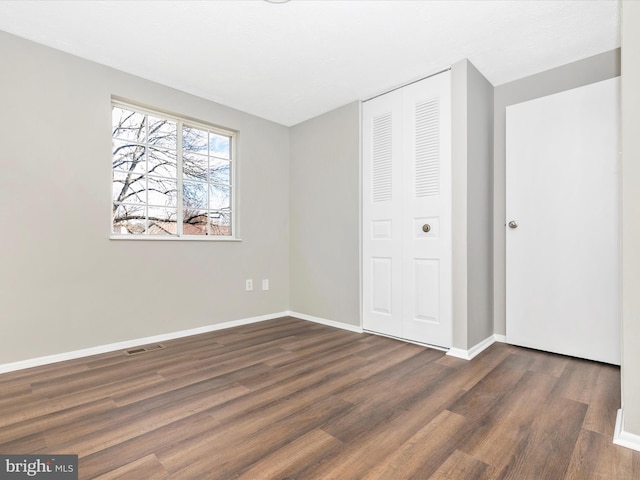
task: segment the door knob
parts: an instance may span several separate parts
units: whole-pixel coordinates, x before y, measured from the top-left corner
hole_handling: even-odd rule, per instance
[[[431,226],[428,224],[424,224],[422,227],[422,229],[424,233],[428,233],[431,229]]]
[[[514,220],[513,220],[508,223],[509,228],[514,229],[518,228],[518,223]]]

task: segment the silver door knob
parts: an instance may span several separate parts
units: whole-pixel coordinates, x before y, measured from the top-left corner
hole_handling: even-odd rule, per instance
[[[431,228],[432,227],[428,224],[424,224],[422,228],[423,232],[427,233],[430,232]]]
[[[508,223],[509,228],[514,229],[518,228],[518,223],[515,221],[513,220]]]

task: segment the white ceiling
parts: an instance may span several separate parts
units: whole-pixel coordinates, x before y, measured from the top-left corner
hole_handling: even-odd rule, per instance
[[[618,47],[619,41],[619,0],[500,0],[496,1],[374,0],[294,0],[280,5],[259,0],[158,1],[4,1],[0,1],[0,26],[2,30],[289,126],[358,99],[363,99],[444,68],[467,57],[495,86]]]

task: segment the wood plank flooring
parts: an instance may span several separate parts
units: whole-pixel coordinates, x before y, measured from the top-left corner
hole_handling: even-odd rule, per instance
[[[619,368],[496,343],[471,362],[445,356],[443,352],[372,335],[352,333],[288,317],[166,342],[166,348],[132,356],[116,352],[0,375],[0,454],[78,454],[80,479],[137,479],[349,480],[354,479],[481,480],[640,479],[640,453],[611,444],[616,412],[620,402]]]

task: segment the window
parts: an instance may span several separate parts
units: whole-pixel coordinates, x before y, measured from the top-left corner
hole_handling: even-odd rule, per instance
[[[112,217],[112,238],[154,237],[159,238],[232,238],[234,234],[234,161],[235,137],[233,132],[121,103],[114,102],[112,106],[112,136],[113,140],[112,173],[113,196]]]

